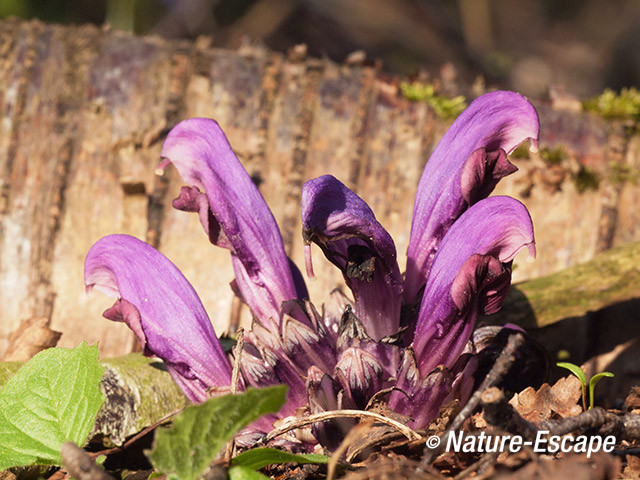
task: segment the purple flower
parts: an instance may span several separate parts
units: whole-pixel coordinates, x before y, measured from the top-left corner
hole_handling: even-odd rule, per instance
[[[478,98],[456,121],[432,154],[418,187],[404,282],[399,270],[395,245],[366,202],[329,174],[306,182],[302,192],[302,220],[307,272],[312,276],[311,243],[317,244],[330,262],[339,267],[354,298],[346,304],[336,327],[334,318],[324,318],[310,302],[302,275],[286,255],[276,222],[254,183],[238,161],[218,124],[208,119],[190,119],[179,124],[170,133],[163,146],[161,169],[172,163],[189,186],[183,188],[173,207],[197,213],[211,243],[229,249],[236,277],[235,291],[253,312],[255,320],[242,352],[240,388],[284,383],[290,386],[287,403],[278,416],[293,415],[301,406],[312,412],[341,408],[364,408],[373,395],[390,387],[398,387],[387,398],[390,407],[408,417],[415,428],[425,427],[446,400],[457,398],[464,402],[471,392],[477,362],[468,345],[478,313],[489,314],[500,309],[510,285],[512,260],[523,247],[535,256],[533,229],[526,207],[510,197],[488,197],[500,178],[516,170],[505,156],[526,139],[538,140],[537,112],[525,98],[512,92],[494,92]],[[84,282],[120,299],[104,314],[108,319],[125,321],[143,343],[146,353],[161,357],[178,384],[194,402],[229,387],[231,369],[195,292],[173,264],[155,249],[129,236],[113,235],[100,239],[87,255]],[[312,431],[318,441],[331,448],[353,422],[343,420],[316,425]],[[253,427],[263,431],[269,427],[264,421]]]

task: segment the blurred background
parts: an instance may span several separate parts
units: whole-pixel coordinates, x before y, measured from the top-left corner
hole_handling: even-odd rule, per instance
[[[380,61],[384,72],[409,75],[421,72],[439,72],[445,64],[464,83],[470,84],[481,77],[491,84],[513,89],[534,97],[544,97],[551,86],[563,86],[569,93],[582,97],[597,95],[606,87],[617,88],[640,85],[640,0],[617,0],[613,2],[598,0],[91,0],[0,0],[0,17],[16,16],[60,23],[92,23],[142,34],[155,34],[170,38],[194,39],[200,36],[208,36],[214,47],[236,48],[246,41],[259,42],[276,51],[282,51],[301,43],[306,44],[311,55],[341,62],[360,49],[365,52],[367,61]]]

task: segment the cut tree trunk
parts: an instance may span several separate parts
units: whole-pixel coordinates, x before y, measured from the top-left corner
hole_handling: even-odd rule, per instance
[[[221,124],[244,165],[256,181],[280,225],[287,251],[300,266],[303,259],[299,206],[300,190],[306,180],[325,173],[334,174],[365,199],[396,241],[402,269],[409,236],[413,199],[425,160],[451,121],[439,118],[426,103],[411,103],[399,92],[400,79],[383,74],[377,67],[357,64],[344,65],[305,57],[299,48],[287,56],[255,48],[227,51],[209,48],[205,43],[172,42],[153,37],[142,38],[88,26],[66,27],[5,19],[0,22],[0,215],[0,281],[2,296],[0,320],[5,338],[25,318],[48,317],[51,329],[63,332],[60,345],[71,346],[82,340],[99,341],[102,355],[120,355],[130,351],[134,341],[126,327],[99,318],[111,301],[97,294],[84,295],[83,260],[92,243],[108,233],[129,233],[151,242],[178,265],[199,293],[219,334],[227,327],[232,316],[232,293],[227,284],[234,278],[227,252],[210,246],[195,216],[172,210],[171,203],[182,183],[172,168],[162,177],[153,176],[166,131],[182,119],[195,116],[213,117]],[[612,246],[640,239],[639,188],[635,182],[640,161],[640,139],[620,122],[609,122],[591,113],[560,110],[547,102],[535,101],[541,120],[541,149],[561,147],[566,157],[558,166],[547,163],[537,154],[515,162],[522,169],[501,183],[497,193],[518,196],[530,209],[536,229],[538,258],[533,265],[516,261],[516,281],[547,274],[588,259]],[[309,285],[313,301],[320,305],[334,287],[344,285],[337,271],[314,250],[318,280]],[[471,93],[469,89],[448,84],[450,93]],[[599,180],[599,187],[582,191],[586,180]],[[0,355],[6,347],[7,339],[0,339]]]

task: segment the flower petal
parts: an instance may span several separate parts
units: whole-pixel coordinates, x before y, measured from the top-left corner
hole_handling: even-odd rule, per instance
[[[501,177],[511,173],[517,169],[506,158],[517,146],[528,139],[537,142],[539,127],[538,117],[534,108],[526,98],[514,92],[499,91],[486,94],[478,98],[460,115],[435,148],[425,167],[419,184],[414,207],[405,278],[404,299],[406,303],[412,302],[424,286],[436,252],[442,239],[455,220],[472,204],[489,195]]]
[[[296,279],[285,252],[281,236],[275,220],[258,189],[238,160],[219,125],[212,119],[195,118],[179,123],[169,134],[163,146],[161,168],[169,162],[173,163],[182,177],[191,187],[183,190],[174,205],[178,208],[198,212],[203,225],[213,243],[231,250],[237,283],[243,297],[259,320],[263,321],[269,317],[278,318],[282,302],[308,295],[300,276]],[[206,196],[206,204],[202,195]]]
[[[107,318],[126,322],[140,340],[147,354],[155,355],[163,359],[170,374],[191,400],[198,402],[207,399],[207,389],[214,387],[228,387],[231,379],[231,367],[222,349],[206,312],[195,291],[176,266],[150,245],[128,235],[110,235],[97,241],[86,256],[84,273],[87,289],[95,288],[110,296],[121,297],[114,306],[104,313]]]
[[[349,400],[359,409],[364,409],[372,396],[381,389],[383,378],[383,368],[377,358],[363,348],[355,347],[348,347],[341,355],[335,370],[335,376],[340,382]]]
[[[308,249],[311,242],[318,244],[327,258],[341,270],[347,284],[352,291],[355,299],[356,314],[371,337],[377,340],[397,332],[399,324],[402,284],[401,276],[397,263],[395,246],[389,234],[376,219],[372,211],[364,201],[333,176],[325,175],[309,181],[304,184],[302,192],[302,214],[303,236]],[[309,268],[310,258],[307,263]]]
[[[424,376],[419,372],[413,350],[407,347],[404,357],[403,362],[398,372],[398,381],[396,385],[397,389],[392,392],[389,399],[389,407],[394,411],[412,418],[410,426],[417,429],[426,427],[432,419],[436,417],[444,401],[451,393],[454,380],[454,375],[446,368],[441,366]]]
[[[426,375],[438,365],[451,366],[459,356],[469,339],[479,310],[488,313],[497,311],[501,306],[510,284],[511,262],[521,248],[528,247],[531,255],[535,255],[533,228],[529,214],[523,204],[510,197],[497,196],[484,199],[473,206],[460,217],[446,234],[435,257],[425,290],[415,330],[413,345],[421,375]]]

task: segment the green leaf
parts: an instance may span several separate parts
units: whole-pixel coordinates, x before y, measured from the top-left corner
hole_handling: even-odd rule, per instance
[[[582,369],[578,366],[574,364],[567,362],[558,362],[556,365],[559,367],[567,369],[571,371],[580,381],[583,387],[587,385],[586,375]]]
[[[237,395],[228,395],[211,399],[199,405],[187,407],[175,420],[170,428],[157,430],[153,452],[149,456],[154,466],[163,473],[175,473],[183,480],[196,480],[214,459],[227,442],[241,429],[262,415],[277,412],[285,402],[286,386],[275,386],[262,389],[249,388],[245,393]]]
[[[602,378],[607,377],[611,378],[614,377],[614,374],[610,372],[604,372],[597,374],[592,377],[589,382],[589,396],[590,400],[589,409],[593,408],[594,404],[594,394],[596,385]]]
[[[93,426],[97,413],[105,399],[99,387],[104,370],[98,361],[98,346],[89,346],[83,342],[73,349],[51,348],[38,353],[9,379],[0,391],[0,470],[15,466],[24,466],[34,464],[60,464],[60,447],[63,442],[70,441],[83,446]]]
[[[228,474],[229,480],[270,480],[270,477],[249,468],[240,466],[234,466],[229,469]]]
[[[308,463],[323,464],[328,463],[329,457],[324,455],[316,454],[295,454],[272,448],[256,448],[244,452],[233,458],[232,465],[236,465],[258,470],[272,464],[283,463],[299,463],[303,464]]]

